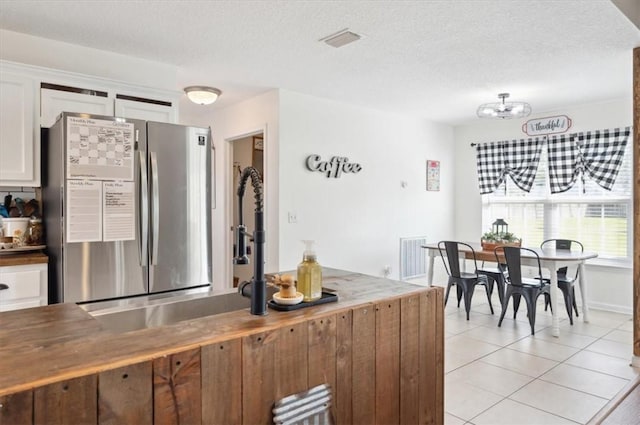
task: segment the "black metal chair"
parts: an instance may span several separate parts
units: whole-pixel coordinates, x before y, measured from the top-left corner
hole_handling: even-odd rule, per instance
[[[469,245],[465,243],[453,241],[439,241],[438,248],[446,270],[449,276],[445,297],[445,305],[446,305],[451,287],[455,285],[457,294],[458,306],[459,308],[461,299],[463,296],[467,320],[469,320],[469,315],[473,293],[476,285],[481,285],[485,286],[491,314],[495,314],[491,301],[491,297],[493,289],[493,282],[488,279],[486,275],[480,275],[477,270],[477,263],[474,249]],[[461,271],[459,245],[467,247],[472,254],[474,265],[473,273],[469,273]]]
[[[537,300],[540,295],[544,294],[547,299],[550,295],[550,288],[549,279],[544,278],[542,274],[540,258],[536,252],[527,248],[507,246],[501,246],[494,249],[494,253],[497,261],[500,265],[502,258],[506,263],[509,277],[505,277],[506,283],[506,292],[502,306],[502,310],[498,325],[500,327],[508,307],[509,299],[513,297],[514,303],[514,320],[516,317],[520,302],[520,298],[524,297],[527,307],[527,312],[531,330],[531,335],[535,335],[536,304]],[[523,250],[532,253],[537,260],[538,275],[533,278],[522,278],[521,253]]]
[[[498,263],[497,267],[485,267],[483,261],[482,268],[477,270],[478,273],[482,275],[486,275],[488,279],[494,283],[497,287],[498,294],[500,303],[502,305],[504,297],[506,284],[505,279],[506,274],[508,274],[505,263]]]
[[[562,291],[568,316],[569,316],[570,324],[573,325],[573,310],[577,318],[579,316],[576,301],[574,285],[578,278],[579,269],[576,268],[575,276],[568,276],[568,267],[563,267],[557,270],[558,288]],[[544,249],[553,243],[556,250],[566,250],[571,251],[573,246],[578,246],[581,252],[584,252],[583,244],[576,240],[564,239],[548,239],[541,243],[541,248]],[[549,304],[548,299],[545,303],[545,312]]]

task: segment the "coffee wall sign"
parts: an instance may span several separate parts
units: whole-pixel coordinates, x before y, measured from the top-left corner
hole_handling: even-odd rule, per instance
[[[560,115],[558,116],[547,117],[543,118],[530,120],[523,124],[522,129],[523,132],[530,136],[562,133],[567,131],[571,127],[572,121],[567,115]]]
[[[362,166],[357,163],[350,163],[347,157],[334,156],[328,161],[323,161],[320,155],[311,154],[306,159],[306,166],[308,170],[326,173],[327,178],[333,177],[336,178],[340,177],[342,173],[357,173],[362,170]]]

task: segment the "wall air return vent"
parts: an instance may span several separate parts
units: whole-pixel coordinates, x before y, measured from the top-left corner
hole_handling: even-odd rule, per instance
[[[336,33],[330,35],[320,40],[333,47],[337,48],[356,41],[362,37],[355,33],[348,30],[347,28]]]

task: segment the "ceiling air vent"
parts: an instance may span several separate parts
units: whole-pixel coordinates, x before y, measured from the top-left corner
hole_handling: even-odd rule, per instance
[[[349,29],[345,29],[321,39],[320,41],[323,41],[327,44],[333,47],[337,48],[353,42],[358,40],[362,37],[355,33],[348,30]]]

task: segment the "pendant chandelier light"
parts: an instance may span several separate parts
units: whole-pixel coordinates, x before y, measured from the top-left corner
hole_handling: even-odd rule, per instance
[[[500,102],[486,103],[479,106],[477,110],[477,116],[481,118],[490,118],[507,119],[527,117],[531,112],[531,106],[525,102],[518,102],[514,101],[506,102],[505,99],[509,98],[509,93],[501,93],[497,95],[501,100]]]
[[[220,90],[216,88],[203,86],[190,86],[183,89],[186,93],[188,98],[194,103],[202,105],[208,105],[214,103],[221,94]]]

